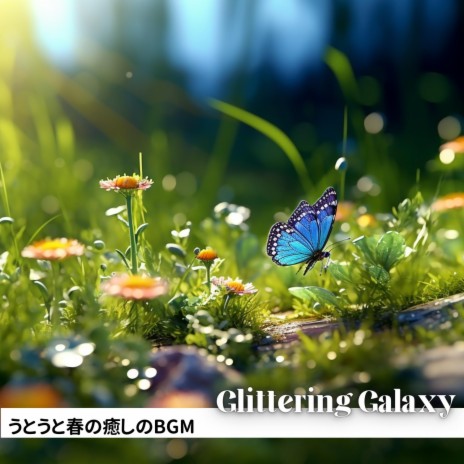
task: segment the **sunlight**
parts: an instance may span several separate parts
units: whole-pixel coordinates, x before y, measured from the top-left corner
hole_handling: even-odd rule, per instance
[[[30,0],[31,13],[34,20],[35,32],[40,47],[47,51],[49,58],[53,61],[62,65],[67,66],[75,64],[75,55],[78,43],[78,34],[76,8],[76,2],[73,0],[64,1],[60,0],[49,0],[45,2],[40,0]]]

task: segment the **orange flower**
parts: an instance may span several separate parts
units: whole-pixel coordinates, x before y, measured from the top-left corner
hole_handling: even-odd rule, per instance
[[[35,383],[37,384],[25,385],[7,385],[0,390],[0,408],[53,408],[62,406],[62,398],[58,391],[48,384],[42,383]]]
[[[153,299],[166,294],[168,290],[167,283],[160,278],[154,278],[149,276],[139,275],[118,275],[113,277],[102,285],[103,291],[107,294],[113,296],[118,296],[130,300],[146,300]]]
[[[196,256],[196,258],[204,262],[210,262],[217,258],[218,256],[216,251],[210,248],[206,248],[198,252]]]
[[[437,199],[431,206],[432,210],[440,212],[452,209],[464,208],[464,193],[457,192],[455,193],[451,193],[443,196]]]
[[[132,192],[136,190],[146,190],[151,187],[154,181],[147,178],[141,179],[140,176],[135,175],[131,176],[119,176],[119,175],[113,179],[102,180],[99,182],[100,188],[104,189],[107,191],[113,190],[122,192],[127,193]]]
[[[338,203],[336,215],[335,219],[338,221],[345,221],[349,219],[353,214],[354,210],[355,207],[353,203],[348,201],[343,201]]]
[[[451,150],[455,153],[464,153],[464,136],[460,136],[455,139],[445,143],[440,146],[440,151],[447,149]]]
[[[80,243],[76,240],[64,238],[50,239],[48,238],[34,243],[26,247],[22,250],[21,255],[26,258],[29,258],[45,260],[57,260],[66,258],[72,256],[81,256],[84,252],[84,245]]]
[[[213,407],[211,400],[203,393],[195,391],[185,391],[177,390],[153,397],[147,404],[147,407],[156,408],[209,408]]]
[[[210,280],[215,286],[225,288],[229,294],[237,295],[252,294],[256,293],[258,290],[251,283],[243,284],[240,279],[235,279],[220,277],[218,278],[214,277]]]

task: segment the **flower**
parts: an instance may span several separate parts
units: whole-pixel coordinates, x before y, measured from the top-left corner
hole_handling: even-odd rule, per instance
[[[440,146],[440,151],[447,149],[451,150],[455,153],[464,153],[464,136],[460,136],[455,139],[445,143]]]
[[[99,184],[101,188],[107,191],[113,190],[125,193],[131,193],[137,190],[147,190],[153,184],[153,180],[147,178],[140,178],[140,176],[134,174],[133,176],[126,176],[128,175],[121,176],[117,175],[114,179],[100,180]]]
[[[58,391],[48,384],[44,383],[34,383],[36,384],[24,385],[15,385],[13,384],[7,385],[0,390],[0,408],[55,408],[63,405],[62,398]]]
[[[353,215],[355,206],[352,202],[346,201],[342,201],[338,203],[338,205],[335,219],[338,221],[345,221],[349,219]]]
[[[168,290],[167,284],[162,278],[155,278],[144,275],[125,275],[116,275],[102,285],[103,291],[107,294],[113,296],[118,296],[130,300],[146,300],[153,299],[166,294]]]
[[[210,248],[207,248],[200,251],[196,254],[196,258],[199,260],[203,261],[205,263],[214,261],[218,256],[216,251]]]
[[[64,238],[60,238],[52,239],[48,238],[43,240],[36,242],[26,247],[22,250],[21,255],[26,258],[29,258],[45,260],[57,260],[66,258],[72,256],[81,256],[84,252],[84,245],[80,243],[76,240]]]
[[[453,209],[464,208],[464,193],[457,192],[455,193],[450,193],[439,198],[431,205],[432,210],[439,212],[448,210]]]
[[[363,228],[374,226],[375,226],[377,221],[376,220],[374,216],[370,214],[364,214],[357,218],[357,222],[360,227]]]
[[[243,284],[241,279],[233,279],[229,278],[225,279],[224,277],[214,277],[210,280],[215,286],[225,288],[229,294],[236,295],[253,294],[259,291],[250,283]]]
[[[155,408],[212,408],[212,402],[206,394],[198,391],[190,391],[174,390],[160,395],[156,395],[148,401],[146,407]]]

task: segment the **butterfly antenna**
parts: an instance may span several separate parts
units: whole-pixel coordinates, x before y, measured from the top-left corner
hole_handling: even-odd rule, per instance
[[[349,236],[348,238],[341,240],[333,244],[331,248],[326,251],[330,252],[331,251],[339,245],[339,244],[348,240],[350,240],[350,237]]]
[[[299,268],[296,273],[295,275],[297,275],[305,265],[306,263],[305,261]]]

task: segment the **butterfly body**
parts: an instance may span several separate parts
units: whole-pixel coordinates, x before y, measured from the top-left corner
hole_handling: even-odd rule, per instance
[[[283,266],[306,263],[305,274],[319,261],[330,257],[330,253],[324,249],[329,237],[334,223],[337,206],[337,195],[333,188],[329,187],[319,199],[312,205],[302,200],[286,223],[281,221],[273,225],[269,233],[267,245],[267,253],[276,264]]]

